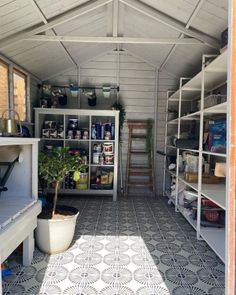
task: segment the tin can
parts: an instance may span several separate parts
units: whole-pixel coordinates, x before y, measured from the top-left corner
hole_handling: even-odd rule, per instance
[[[81,131],[79,130],[77,130],[75,135],[75,139],[81,139]]]
[[[50,138],[56,139],[57,137],[57,130],[55,129],[51,129],[50,132]]]
[[[62,139],[64,138],[64,130],[59,130],[61,131],[58,130],[57,134],[57,138]]]
[[[67,135],[67,139],[73,139],[74,138],[73,135],[73,130],[68,130]]]
[[[88,130],[84,130],[83,133],[84,136],[88,136]]]
[[[57,124],[56,121],[45,121],[44,124],[44,128],[47,129],[56,129]]]
[[[108,165],[113,165],[114,163],[114,155],[105,155],[105,164]]]
[[[104,155],[113,155],[114,151],[113,153],[113,142],[105,142],[103,145],[103,151]]]
[[[50,129],[42,129],[42,138],[49,138],[50,136]]]
[[[92,139],[96,139],[97,135],[96,137],[96,131],[95,124],[92,124],[91,129],[91,137]]]

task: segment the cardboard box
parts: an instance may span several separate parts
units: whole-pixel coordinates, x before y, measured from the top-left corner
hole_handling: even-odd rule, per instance
[[[207,184],[218,184],[220,181],[220,179],[214,175],[212,174],[203,174],[202,177],[202,183]],[[197,183],[198,181],[198,173],[185,172],[184,177],[184,179],[190,183]]]

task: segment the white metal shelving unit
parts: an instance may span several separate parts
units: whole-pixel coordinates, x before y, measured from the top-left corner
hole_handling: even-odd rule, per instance
[[[72,194],[77,194],[90,195],[94,194],[101,195],[112,195],[115,202],[117,199],[117,192],[118,170],[118,162],[119,128],[119,111],[111,110],[97,110],[75,109],[55,109],[39,108],[35,108],[35,134],[37,137],[41,137],[41,131],[43,127],[43,120],[49,120],[56,121],[58,120],[63,123],[64,129],[64,139],[41,138],[41,144],[43,145],[52,143],[56,144],[58,142],[61,146],[78,147],[81,145],[85,145],[88,152],[88,159],[89,157],[88,166],[89,166],[88,189],[84,190],[74,189],[68,189],[64,187],[60,190],[61,193]],[[93,155],[92,151],[94,143],[104,143],[107,142],[112,142],[114,150],[114,165],[106,165],[94,164],[92,160],[93,159]],[[100,169],[103,168],[111,169],[114,174],[113,179],[113,187],[110,189],[105,189],[91,188],[90,180],[91,180],[92,169],[96,168]],[[115,136],[114,140],[91,139],[91,129],[93,121],[100,121],[103,120],[109,120],[115,124]],[[67,129],[68,119],[73,117],[74,118],[78,118],[83,121],[83,127],[89,131],[89,139],[66,139],[66,133]]]
[[[227,102],[223,102],[206,108],[204,106],[204,100],[206,95],[226,84],[227,78],[227,50],[218,56],[208,55],[203,55],[202,60],[202,70],[195,76],[191,79],[187,78],[180,78],[180,82],[179,89],[173,93],[168,92],[167,97],[167,113],[170,104],[178,104],[178,118],[174,119],[170,121],[166,120],[166,137],[168,134],[168,128],[175,126],[177,137],[180,138],[181,128],[183,126],[191,120],[197,121],[199,125],[199,149],[193,149],[177,148],[170,145],[166,138],[165,154],[169,151],[176,151],[176,168],[179,167],[179,157],[182,151],[188,151],[194,153],[199,156],[198,171],[198,183],[190,183],[184,179],[183,174],[179,172],[178,168],[173,172],[169,171],[169,176],[176,178],[176,193],[175,200],[169,199],[175,206],[175,210],[180,212],[193,227],[196,231],[197,239],[204,239],[220,258],[225,261],[225,228],[213,228],[201,226],[201,198],[205,197],[212,201],[224,210],[227,210],[226,205],[226,186],[224,183],[214,184],[202,184],[202,157],[216,157],[224,162],[227,158],[226,154],[207,151],[203,150],[203,130],[204,120],[213,118],[218,115],[227,116]],[[198,196],[198,206],[197,220],[193,220],[186,212],[183,207],[178,204],[178,189],[180,181],[188,187],[194,190]],[[200,110],[187,114],[183,114],[183,104],[190,103],[199,98],[200,96]],[[163,192],[166,191],[166,169],[164,173],[164,179]]]

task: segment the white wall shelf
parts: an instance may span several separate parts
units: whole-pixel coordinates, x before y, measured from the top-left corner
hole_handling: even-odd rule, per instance
[[[225,157],[228,155],[221,153],[216,153],[208,151],[202,151],[202,154],[214,156],[227,158]]]
[[[201,228],[200,232],[202,237],[207,243],[214,251],[220,258],[223,261],[225,261],[225,229],[204,227],[201,227]]]
[[[59,142],[61,146],[68,146],[72,148],[81,148],[86,149],[88,158],[88,189],[65,188],[65,184],[59,193],[80,194],[112,195],[114,202],[117,198],[117,190],[118,168],[118,159],[119,137],[118,139],[119,131],[119,111],[111,110],[96,110],[74,109],[57,109],[35,108],[35,135],[40,138],[44,121],[49,120],[59,122],[64,128],[64,139],[53,139],[52,142]],[[96,143],[106,143],[110,141],[113,145],[114,157],[114,164],[95,164],[93,160],[93,145]],[[107,120],[115,126],[115,138],[110,140],[104,139],[91,139],[92,122],[96,121],[101,121],[105,123]],[[79,119],[80,129],[86,129],[89,135],[89,139],[67,139],[67,133],[69,118],[75,118]],[[113,174],[113,185],[97,186],[92,182],[92,175],[94,179],[94,174],[96,169],[109,169]],[[51,138],[47,139],[43,138],[42,142],[50,142]],[[44,148],[40,143],[40,149]],[[48,192],[53,192],[49,188]],[[110,189],[102,189],[107,187]]]
[[[197,221],[192,218],[192,216],[187,214],[184,207],[180,205],[178,205],[178,208],[177,206],[179,212],[181,213],[190,224],[195,230],[197,227]]]
[[[222,209],[227,211],[226,204],[226,187],[224,183],[214,184],[206,184],[202,183],[202,171],[203,157],[209,161],[217,161],[213,159],[221,158],[222,163],[227,160],[227,154],[208,151],[203,151],[203,135],[204,121],[213,119],[226,117],[227,113],[227,102],[223,102],[206,108],[204,108],[204,102],[209,104],[209,100],[213,101],[218,101],[218,97],[207,97],[210,95],[215,95],[213,91],[226,84],[227,76],[227,49],[220,56],[209,55],[203,55],[202,60],[202,69],[197,75],[192,78],[180,78],[180,87],[175,93],[167,92],[167,119],[168,115],[169,104],[171,103],[171,108],[178,112],[179,115],[177,119],[167,122],[166,127],[166,134],[178,134],[178,139],[181,138],[181,132],[185,132],[187,124],[194,120],[199,124],[198,133],[195,138],[199,138],[199,149],[177,148],[173,149],[176,153],[176,166],[179,167],[180,157],[183,151],[193,153],[199,156],[198,165],[198,179],[197,183],[190,183],[184,179],[184,175],[177,170],[174,174],[169,171],[168,175],[176,178],[176,193],[175,200],[172,199],[172,202],[175,206],[175,210],[181,212],[186,219],[196,230],[197,238],[203,238],[223,261],[225,261],[225,230],[221,228],[201,227],[201,199],[204,197],[212,201]],[[181,181],[188,187],[196,191],[198,197],[197,202],[197,220],[193,220],[186,212],[183,207],[179,205],[178,198],[178,189]],[[200,109],[195,112],[185,115],[181,115],[196,107],[196,100],[199,100]],[[165,155],[169,146],[166,138]],[[163,192],[169,190],[164,183]],[[173,130],[174,123],[177,124],[177,129]],[[165,174],[167,170],[164,171],[164,182],[167,179]],[[222,101],[226,100],[226,96],[221,96]]]
[[[205,82],[205,90],[209,91],[213,90],[216,86],[226,81],[227,67],[227,50],[225,50],[222,54],[218,56],[211,62],[209,64],[205,69],[206,72],[210,73],[210,74]],[[182,92],[182,100],[192,100],[196,98],[196,95],[200,95],[201,91],[202,80],[202,76],[203,72],[201,71],[195,76],[191,79],[179,89],[169,97],[169,100],[177,100],[179,101],[180,92]],[[206,57],[210,57],[214,58],[214,57],[210,55]]]

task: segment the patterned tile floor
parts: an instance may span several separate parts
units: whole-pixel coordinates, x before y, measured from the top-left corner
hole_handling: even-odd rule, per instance
[[[65,253],[50,256],[42,254],[39,250],[35,251],[34,259],[32,265],[24,268],[16,258],[10,262],[13,272],[12,276],[5,278],[3,282],[4,294],[22,294],[26,295],[41,294],[45,295],[49,294],[80,295],[182,295],[224,295],[224,265],[204,241],[197,241],[195,232],[180,214],[174,212],[173,207],[167,205],[162,199],[142,198],[138,197],[134,198],[122,199],[115,203],[109,197],[74,198],[70,197],[63,200],[65,204],[78,207],[80,211],[74,239],[71,247]]]

